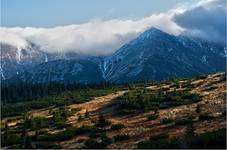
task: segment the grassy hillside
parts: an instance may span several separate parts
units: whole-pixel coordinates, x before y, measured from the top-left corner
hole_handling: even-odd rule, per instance
[[[2,138],[1,139],[2,147],[7,148],[75,148],[94,148],[98,149],[103,148],[131,148],[147,149],[154,148],[226,148],[226,80],[223,73],[219,73],[207,76],[201,76],[194,79],[174,80],[156,83],[133,84],[125,86],[112,86],[107,88],[79,89],[65,92],[22,103],[16,103],[2,106],[2,116],[4,117],[1,121]]]

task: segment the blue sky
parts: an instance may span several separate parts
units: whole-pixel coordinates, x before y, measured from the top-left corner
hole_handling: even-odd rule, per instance
[[[0,29],[0,42],[8,44],[21,49],[26,48],[32,43],[40,47],[40,49],[48,53],[63,52],[61,53],[74,52],[85,55],[90,55],[99,56],[112,54],[124,44],[137,37],[142,33],[149,28],[154,27],[166,32],[177,36],[181,34],[215,42],[226,43],[226,0],[0,0],[2,4],[1,15],[2,26]]]
[[[175,7],[175,6],[185,2],[189,3],[193,3],[198,0],[1,0],[1,22],[2,26],[11,27],[19,26],[22,27],[30,26],[35,27],[50,27],[62,25],[77,24],[87,22],[91,20],[98,19],[108,20],[109,19],[139,19],[150,15],[156,13],[163,12]]]

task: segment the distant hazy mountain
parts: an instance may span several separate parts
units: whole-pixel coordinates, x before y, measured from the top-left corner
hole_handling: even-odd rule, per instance
[[[83,57],[73,53],[69,53],[64,55],[60,54],[48,54],[39,50],[38,46],[31,45],[29,49],[20,50],[4,44],[1,50],[2,55],[0,72],[3,80],[11,81],[18,80],[34,82],[41,82],[56,81],[67,82],[90,83],[97,83],[103,80],[118,83],[142,80],[160,80],[178,77],[188,77],[196,75],[210,73],[225,70],[226,49],[223,44],[211,43],[197,39],[191,39],[187,37],[170,35],[155,28],[151,28],[140,35],[140,36],[126,44],[114,53],[113,55],[105,57]]]

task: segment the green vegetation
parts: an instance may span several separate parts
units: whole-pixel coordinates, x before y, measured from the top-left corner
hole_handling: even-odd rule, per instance
[[[124,125],[120,123],[116,124],[113,124],[110,129],[111,130],[119,130],[125,127],[124,126]]]
[[[156,114],[151,114],[147,116],[147,119],[148,121],[157,119],[158,117],[158,115]]]
[[[174,140],[170,142],[168,139],[161,139],[157,140],[152,140],[141,142],[138,144],[138,149],[170,149],[179,148],[178,143],[175,141]]]
[[[197,79],[206,79],[207,77],[207,75],[201,75],[197,77],[195,78]]]
[[[38,141],[60,141],[67,140],[75,136],[76,135],[84,134],[87,133],[94,132],[96,131],[95,127],[91,126],[82,126],[78,128],[70,126],[68,127],[63,131],[59,132],[55,134],[46,134],[39,136]]]
[[[113,142],[111,138],[107,137],[105,130],[99,130],[101,129],[97,130],[97,132],[93,132],[89,134],[91,134],[89,139],[85,141],[85,147],[83,148],[88,149],[100,149],[107,148],[105,147]],[[99,139],[99,141],[96,140]]]
[[[44,97],[48,96],[52,96],[56,95],[61,94],[67,91],[73,91],[71,92],[83,90],[100,89],[111,89],[112,87],[117,88],[123,88],[123,86],[119,86],[105,82],[101,82],[98,84],[85,84],[71,83],[73,82],[68,83],[54,82],[40,83],[20,82],[16,83],[12,83],[2,82],[1,87],[1,96],[2,104],[5,105],[11,103],[15,103],[29,101],[37,100]]]
[[[59,144],[51,142],[47,142],[43,141],[41,142],[35,142],[35,147],[41,149],[61,149],[61,146]]]
[[[168,118],[164,118],[159,122],[162,124],[166,124],[173,123],[175,121],[172,119]]]
[[[130,138],[129,135],[125,134],[119,134],[121,135],[117,135],[113,137],[115,142],[120,141],[128,140]]]
[[[91,89],[85,87],[81,89],[72,89],[67,91],[63,90],[58,93],[54,89],[53,93],[46,96],[39,96],[36,98],[22,103],[14,102],[9,103],[5,102],[2,106],[2,117],[10,116],[21,115],[11,119],[5,120],[1,123],[1,147],[9,149],[58,149],[62,148],[59,143],[66,140],[76,139],[75,143],[79,143],[86,149],[101,149],[105,148],[112,143],[117,142],[125,144],[130,138],[134,140],[133,125],[139,122],[139,127],[144,127],[145,131],[150,128],[161,130],[164,128],[164,132],[156,132],[161,134],[151,136],[148,140],[138,143],[138,149],[144,149],[197,148],[225,148],[226,140],[226,129],[222,129],[215,131],[199,135],[195,135],[194,131],[195,121],[199,123],[214,118],[206,112],[205,104],[198,103],[197,106],[193,112],[178,114],[175,116],[160,115],[158,110],[177,106],[190,104],[201,100],[200,96],[189,92],[192,87],[190,80],[184,81],[175,80],[171,81],[165,81],[155,84],[158,88],[150,89],[146,88],[147,85],[154,85],[154,83],[137,83],[128,85],[112,87],[98,88]],[[127,114],[128,116],[113,116],[121,118],[109,118],[116,113],[110,114],[102,109],[92,110],[94,109],[79,112],[80,108],[71,109],[68,105],[81,103],[89,101],[93,98],[115,92],[124,88],[130,91],[106,106],[111,111],[116,108],[122,114]],[[183,127],[187,127],[185,134],[174,140],[171,132],[165,130],[172,127],[173,124],[176,129]],[[42,117],[35,117],[26,112],[33,109],[46,108],[48,107],[49,115]],[[222,112],[222,116],[218,116],[221,120],[226,114],[226,110]],[[123,124],[113,122],[120,121],[123,117]],[[140,116],[139,113],[149,112]],[[147,121],[143,122],[145,114]],[[8,99],[7,96],[10,93],[7,93],[4,98]],[[107,114],[107,119],[102,113]],[[15,122],[16,126],[10,126]],[[157,120],[161,122],[154,121],[150,120]],[[113,119],[112,123],[109,119]],[[97,113],[100,113],[97,118]]]
[[[152,139],[138,143],[138,148],[141,149],[180,149],[184,148],[191,149],[220,149],[226,148],[226,129],[218,129],[220,130],[206,133],[199,135],[190,135],[190,134],[178,139],[169,139],[165,137],[158,138],[154,139]]]
[[[201,105],[198,104],[196,107],[196,113],[201,113],[202,110]]]
[[[21,136],[19,134],[13,133],[10,131],[6,131],[3,135],[2,133],[1,140],[1,146],[7,146],[16,144],[20,144],[21,142]]]
[[[100,149],[104,147],[99,145],[101,144],[100,143],[93,139],[89,139],[85,141],[85,146],[86,144],[85,149]]]
[[[98,127],[102,128],[107,126],[111,124],[111,122],[105,119],[103,115],[99,115],[98,122],[97,120],[96,127]]]
[[[150,140],[154,140],[165,139],[169,138],[169,135],[165,133],[164,133],[157,135],[153,137],[150,137]]]
[[[194,118],[192,117],[187,117],[185,118],[176,119],[175,121],[175,125],[185,125],[191,123],[192,123]]]
[[[201,113],[199,116],[199,120],[208,120],[214,118],[211,116],[207,113]]]
[[[97,131],[97,128],[92,126],[82,126],[78,128],[72,126],[66,123],[67,118],[72,115],[76,112],[80,110],[78,109],[68,109],[65,107],[61,107],[61,108],[54,110],[51,111],[52,117],[45,118],[43,117],[34,117],[30,115],[27,113],[22,116],[22,123],[18,124],[16,128],[9,128],[5,122],[5,124],[1,124],[2,129],[4,129],[1,135],[4,138],[1,138],[2,146],[17,146],[14,148],[28,148],[26,149],[33,148],[59,148],[59,145],[55,142],[60,141],[67,140],[77,135],[88,133],[92,133]],[[54,129],[58,128],[62,128],[64,130],[53,134],[49,133],[45,130],[48,128],[49,129],[54,128]],[[32,147],[31,142],[34,142],[33,146]],[[29,132],[33,134],[28,134]]]
[[[106,148],[106,146],[112,143],[112,140],[105,135],[107,134],[103,134],[101,137],[101,142],[96,141],[98,140],[93,139],[89,139],[85,141],[85,147],[83,148],[88,149],[102,149]]]
[[[77,135],[86,134],[90,136],[91,137],[100,137],[102,141],[102,142],[98,145],[102,147],[96,147],[99,148],[104,148],[104,147],[112,142],[105,134],[105,129],[100,129],[97,127],[105,127],[111,123],[107,120],[101,115],[100,115],[98,120],[95,126],[91,126],[83,125],[80,127],[79,128],[68,125],[66,127],[63,131],[58,132],[54,134],[46,133],[43,134],[38,136],[36,140],[37,141],[40,143],[41,142],[51,142],[56,143],[54,142],[68,140],[73,137]],[[90,148],[94,146],[98,146],[96,144],[97,141],[92,139],[87,140],[85,143],[87,147],[85,148]],[[61,114],[64,116],[67,111],[63,111],[64,109],[60,110],[56,110],[54,114],[58,114],[57,117],[60,113]],[[61,121],[63,119],[61,118],[60,118]],[[55,126],[58,126],[56,123]],[[54,119],[54,116],[53,117]]]
[[[188,91],[168,91],[159,90],[155,91],[149,90],[145,88],[138,88],[124,94],[122,97],[118,98],[119,100],[119,105],[121,112],[119,113],[123,114],[134,113],[140,111],[145,112],[151,110],[156,110],[164,108],[172,107],[180,105],[189,104],[191,103],[200,101],[200,97],[198,95],[189,93]]]
[[[10,146],[15,145],[19,146],[14,148],[27,148],[25,149],[31,148],[31,142],[32,138],[34,139],[35,139],[42,133],[41,130],[41,129],[49,127],[49,120],[45,118],[39,117],[33,117],[28,114],[24,114],[22,117],[22,121],[21,125],[16,128],[9,128],[6,122],[6,125],[3,132],[1,133],[2,139],[1,137],[2,146]],[[29,136],[28,133],[29,131],[33,131],[36,133],[32,136],[34,137]]]
[[[67,120],[67,118],[73,115],[80,110],[79,108],[75,109],[70,109],[70,110],[65,107],[60,107],[60,108],[56,110],[51,112],[51,115],[53,115],[52,121],[52,125],[53,124],[59,128],[63,128],[67,126],[65,123]]]
[[[45,108],[52,106],[58,106],[56,107],[65,106],[67,105],[81,103],[89,101],[94,97],[101,96],[114,92],[120,89],[117,87],[110,87],[112,88],[96,89],[79,89],[74,91],[70,91],[59,94],[49,96],[37,99],[37,100],[28,101],[24,102],[9,104],[2,105],[1,110],[2,111],[1,114],[3,118],[6,117],[19,115],[30,110]]]

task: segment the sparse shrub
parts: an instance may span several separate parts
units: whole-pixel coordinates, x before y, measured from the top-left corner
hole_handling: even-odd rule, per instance
[[[216,86],[212,86],[206,89],[209,91],[211,91],[218,88]]]
[[[62,128],[67,127],[66,121],[68,117],[72,115],[71,110],[70,110],[65,107],[62,107],[54,111],[52,111],[53,118],[52,123],[58,127],[58,128]]]
[[[85,141],[85,149],[100,149],[104,147],[100,146],[100,143],[93,139],[89,139]]]
[[[76,128],[78,129],[74,132],[77,134],[81,134],[95,132],[98,130],[93,126],[82,125],[80,128]]]
[[[226,111],[225,109],[222,113],[222,116],[226,116]]]
[[[99,115],[98,121],[97,121],[96,125],[97,127],[101,127],[102,128],[107,126],[111,124],[110,121],[106,120],[103,115]]]
[[[193,124],[189,124],[186,126],[185,137],[186,138],[190,137],[188,138],[190,138],[194,136],[195,134],[194,130],[195,131],[194,125],[193,127]]]
[[[84,141],[84,139],[78,139],[77,142],[79,143],[83,143]]]
[[[60,141],[67,140],[75,136],[76,135],[78,135],[88,133],[96,132],[96,128],[95,128],[92,126],[82,126],[79,128],[74,127],[70,126],[71,127],[67,127],[65,130],[55,134],[45,134],[38,137],[38,140],[41,141]]]
[[[119,130],[125,127],[124,126],[124,125],[119,123],[117,124],[113,124],[110,129],[113,130]]]
[[[151,114],[147,116],[147,119],[148,121],[157,119],[158,117],[158,115],[156,114]]]
[[[125,115],[132,114],[136,113],[136,110],[130,109],[125,108],[127,109],[123,108],[122,108],[119,113],[121,115]]]
[[[35,148],[38,149],[61,149],[61,146],[59,144],[51,142],[47,142],[43,141],[41,142],[35,142]]]
[[[40,130],[39,133],[41,135],[47,134],[49,132],[46,130]]]
[[[91,138],[85,141],[85,148],[88,149],[102,149],[106,147],[108,145],[112,143],[112,140],[105,135],[107,134],[102,134],[101,137],[101,142],[96,141],[98,140],[91,139]]]
[[[3,134],[1,134],[1,148],[3,146],[7,146],[16,144],[20,144],[21,142],[21,138],[20,134],[16,134],[8,132],[7,134],[6,132]]]
[[[178,141],[174,140],[171,141],[167,139],[161,139],[157,140],[151,140],[143,141],[138,143],[138,149],[171,149],[175,148],[175,149],[179,148],[179,144]]]
[[[154,113],[158,115],[159,113],[159,108],[157,107],[154,108]]]
[[[87,109],[86,108],[85,117],[86,118],[90,117],[89,116],[89,113]]]
[[[125,134],[120,134],[122,135],[117,135],[113,137],[115,142],[120,141],[128,140],[129,139],[129,135]]]
[[[78,121],[80,122],[85,118],[81,115],[78,116]]]
[[[104,134],[101,134],[101,143],[99,144],[103,145],[104,148],[108,145],[112,143],[112,139],[106,136],[106,133],[102,133]]]
[[[98,132],[91,132],[90,134],[89,132],[89,137],[92,138],[96,138],[100,137],[100,133]],[[102,132],[101,130],[100,132]]]
[[[224,75],[223,74],[220,80],[221,81],[226,81],[226,71]]]
[[[69,114],[67,115],[72,116],[73,116],[73,115],[81,110],[81,108],[73,108],[69,110]]]
[[[199,95],[190,93],[188,92],[183,92],[182,95],[183,93],[182,98],[182,99],[191,100],[193,102],[197,102],[201,101],[201,99]]]
[[[158,112],[159,109],[162,109],[175,106],[187,104],[200,101],[201,99],[197,94],[193,94],[187,91],[163,91],[162,89],[154,91],[147,90],[143,90],[143,88],[138,88],[140,89],[135,89],[126,93],[121,97],[117,98],[119,99],[119,106],[120,114],[129,114],[141,112],[146,112],[152,110]]]
[[[31,124],[30,128],[33,130],[35,130],[49,127],[49,124],[50,122],[48,118],[40,117],[32,117],[31,120]]]
[[[224,128],[225,129],[220,129],[216,131],[210,132],[205,133],[198,136],[194,136],[193,138],[195,139],[190,144],[190,148],[207,149],[226,149],[226,129]]]
[[[206,79],[207,77],[207,75],[201,75],[196,78],[197,79]]]
[[[199,115],[199,120],[208,120],[214,118],[207,113],[203,113]]]
[[[180,119],[176,119],[175,121],[175,125],[185,125],[193,122],[193,118],[182,118]]]
[[[154,140],[165,139],[169,138],[169,135],[165,133],[162,133],[153,137],[150,137],[150,140]]]
[[[196,108],[196,113],[201,113],[201,106],[198,104]]]
[[[189,136],[187,133],[186,136],[176,139],[160,138],[162,139],[152,139],[145,141],[139,142],[138,145],[138,149],[186,149],[212,149],[226,149],[226,129],[219,129],[219,130],[202,134],[196,136],[190,133]]]
[[[175,121],[169,118],[165,118],[163,119],[162,119],[160,123],[162,124],[166,124],[173,123]]]

